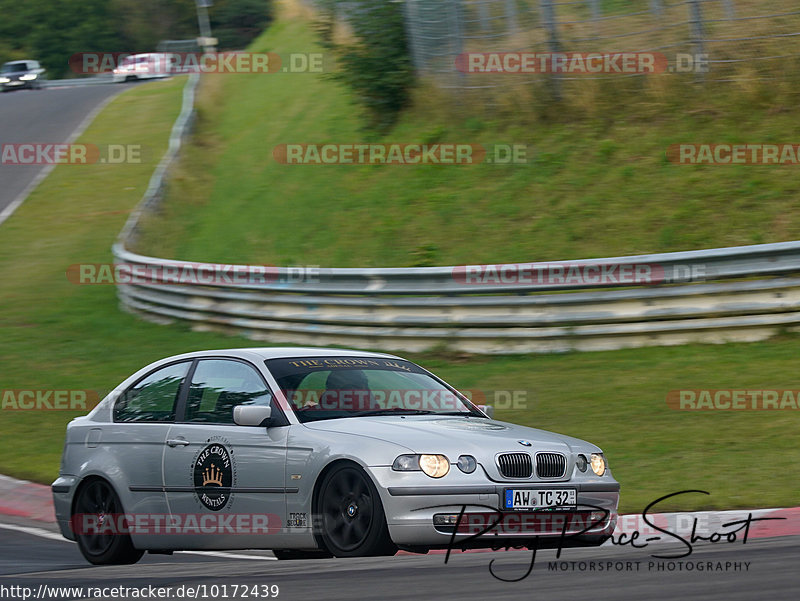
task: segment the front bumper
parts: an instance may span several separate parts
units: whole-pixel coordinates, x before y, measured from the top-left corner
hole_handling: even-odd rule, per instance
[[[21,89],[32,89],[36,84],[36,80],[27,81],[17,80],[12,80],[12,81],[5,83],[0,84],[0,88],[4,91],[16,90]]]
[[[608,473],[602,477],[589,477],[564,481],[494,482],[479,471],[469,475],[457,474],[447,484],[435,481],[421,473],[400,473],[392,471],[390,467],[376,467],[370,469],[378,484],[391,537],[398,546],[431,548],[453,546],[460,547],[484,547],[500,540],[513,544],[537,538],[560,538],[564,534],[569,544],[582,544],[611,534],[616,524],[620,485]],[[501,509],[501,499],[505,488],[544,489],[575,488],[577,493],[576,510],[509,511]],[[434,516],[461,514],[458,526],[434,525]]]

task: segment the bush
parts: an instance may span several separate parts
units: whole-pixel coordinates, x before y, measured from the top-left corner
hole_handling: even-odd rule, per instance
[[[224,0],[211,15],[212,33],[219,41],[219,47],[223,49],[243,49],[256,37],[263,31],[273,18],[272,3],[264,0]]]
[[[341,67],[334,76],[349,85],[365,108],[368,127],[383,132],[394,124],[400,111],[408,104],[414,80],[413,68],[410,61],[401,3],[384,0],[360,0],[345,2],[341,0],[329,0],[325,5],[322,24],[318,28],[324,44],[336,54],[337,64]],[[352,41],[336,42],[333,33],[334,22],[341,19],[352,35]]]

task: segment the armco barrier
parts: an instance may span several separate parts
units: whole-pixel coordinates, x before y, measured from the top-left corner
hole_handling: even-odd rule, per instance
[[[313,277],[294,282],[290,268],[277,268],[267,283],[246,285],[221,284],[183,285],[157,283],[117,284],[122,308],[157,322],[180,320],[192,323],[194,328],[242,334],[254,340],[315,345],[328,344],[413,351],[444,347],[475,353],[516,353],[606,349],[701,342],[751,341],[764,339],[781,331],[800,329],[800,276],[800,241],[626,257],[547,263],[550,267],[568,267],[572,265],[655,267],[661,277],[654,283],[610,289],[606,282],[570,284],[557,281],[533,285],[522,280],[482,286],[465,281],[465,267],[390,268],[320,268]],[[153,176],[143,200],[131,216],[113,248],[116,263],[141,266],[153,273],[161,273],[165,267],[199,267],[220,272],[231,266],[217,266],[141,256],[126,250],[126,243],[134,236],[141,213],[159,201],[166,173],[192,120],[197,75],[192,75],[185,88],[183,109],[173,129],[169,148]]]

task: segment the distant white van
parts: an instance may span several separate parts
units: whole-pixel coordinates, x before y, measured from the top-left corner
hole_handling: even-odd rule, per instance
[[[118,66],[113,70],[113,81],[117,83],[143,79],[165,78],[171,75],[169,67],[168,55],[164,53],[143,53],[129,56],[122,60]]]

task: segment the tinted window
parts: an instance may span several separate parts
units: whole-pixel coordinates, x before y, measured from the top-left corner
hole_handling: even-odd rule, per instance
[[[150,374],[125,392],[117,401],[114,408],[114,420],[118,422],[169,422],[175,419],[175,409],[181,385],[187,373],[190,362],[183,362],[165,367]]]
[[[253,367],[238,361],[214,359],[200,360],[191,381],[186,410],[185,421],[228,424],[233,424],[233,408],[237,405],[270,405],[273,397],[261,377]]]
[[[386,414],[482,415],[462,400],[461,395],[414,364],[400,359],[339,356],[266,360],[267,365],[300,422],[328,419],[359,417]]]
[[[27,70],[27,65],[24,63],[14,63],[12,64],[5,64],[2,68],[2,72],[6,73],[23,72]]]

